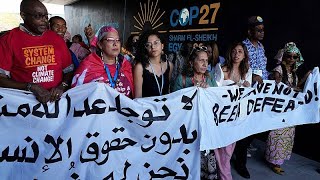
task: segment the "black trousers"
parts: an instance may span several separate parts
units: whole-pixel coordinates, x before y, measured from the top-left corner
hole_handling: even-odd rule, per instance
[[[236,156],[235,163],[235,165],[239,167],[242,166],[246,166],[247,160],[247,149],[252,142],[255,137],[256,137],[254,134],[236,142],[236,146],[234,152]]]

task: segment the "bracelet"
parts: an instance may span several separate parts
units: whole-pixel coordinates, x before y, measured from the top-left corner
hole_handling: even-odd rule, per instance
[[[31,92],[31,90],[33,83],[27,83],[26,90]]]

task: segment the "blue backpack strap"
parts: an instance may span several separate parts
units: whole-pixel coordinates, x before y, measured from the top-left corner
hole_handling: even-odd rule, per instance
[[[70,50],[69,50],[71,55],[73,64],[74,64],[74,69],[76,69],[79,65],[80,63],[78,59],[74,53]]]

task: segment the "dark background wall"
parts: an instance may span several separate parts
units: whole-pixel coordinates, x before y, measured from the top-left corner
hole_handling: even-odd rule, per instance
[[[73,35],[80,34],[84,37],[84,28],[90,24],[91,24],[93,28],[97,31],[102,25],[111,25],[118,29],[123,34],[125,12],[124,10],[125,6],[125,1],[123,0],[81,0],[73,4],[65,6],[65,15],[69,32]]]
[[[149,0],[150,4],[158,2],[157,10],[158,8],[160,13],[165,12],[156,25],[163,22],[163,24],[156,29],[163,32],[168,38],[170,34],[177,35],[177,33],[172,33],[170,30],[177,30],[203,28],[219,28],[215,30],[188,33],[193,34],[198,33],[199,34],[203,33],[217,35],[217,39],[222,56],[229,44],[234,41],[241,41],[246,37],[247,29],[247,18],[252,15],[259,15],[264,19],[265,27],[265,38],[263,42],[269,62],[269,65],[274,64],[272,60],[278,50],[283,47],[285,43],[291,41],[295,42],[300,49],[305,60],[311,62],[318,62],[318,56],[320,37],[319,39],[320,26],[319,19],[320,15],[319,6],[319,1],[315,0],[249,0],[236,1],[232,0],[177,0],[163,1]],[[65,6],[65,15],[67,22],[69,31],[74,35],[79,33],[84,35],[83,30],[89,23],[97,30],[101,25],[108,24],[115,26],[119,30],[123,43],[131,33],[142,31],[133,26],[139,26],[133,16],[139,19],[136,13],[145,11],[144,4],[148,4],[148,0],[81,0],[73,4]],[[217,13],[215,22],[207,25],[199,25],[196,18],[191,25],[176,27],[170,26],[170,15],[174,8],[180,10],[185,7],[189,9],[193,6],[201,7],[207,4],[220,3],[220,7]],[[310,125],[298,126],[296,132],[296,139],[294,151],[300,154],[320,162],[320,147],[316,147],[317,139],[320,135],[320,124]],[[148,16],[156,15],[155,11]],[[173,43],[169,41],[167,44]],[[178,33],[182,35],[185,33]]]
[[[227,0],[222,2],[224,5],[222,16],[223,21],[220,33],[219,40],[221,40],[223,46],[234,40],[240,40],[244,38],[246,34],[246,18],[251,15],[259,15],[263,17],[265,24],[265,38],[263,42],[269,61],[273,58],[279,49],[283,47],[285,43],[291,41],[295,42],[300,49],[304,58],[308,61],[317,61],[316,51],[320,46],[316,44],[320,39],[317,33],[320,29],[320,25],[316,20],[320,17],[320,13],[317,9],[319,8],[319,1],[313,0],[304,1],[302,0],[283,0],[279,1],[273,0],[264,0],[258,1],[254,0],[238,1]]]

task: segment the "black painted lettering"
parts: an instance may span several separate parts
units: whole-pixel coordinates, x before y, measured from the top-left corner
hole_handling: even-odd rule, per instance
[[[260,83],[262,84],[258,84],[256,90],[257,88],[257,92],[260,93],[261,93],[262,90],[264,86],[264,83]]]
[[[236,110],[238,110],[238,105],[235,105],[232,110],[231,114],[227,121],[228,122],[235,120],[237,118],[237,114],[238,114]],[[236,115],[234,119],[231,118],[235,115]]]
[[[277,98],[274,103],[273,107],[272,107],[271,111],[278,113],[281,113],[281,110],[283,106],[284,105],[278,103],[282,103],[286,101],[283,99],[281,99]]]
[[[257,98],[255,102],[254,108],[253,112],[258,112],[262,110],[258,108],[260,108],[262,104],[260,102],[264,99],[262,98]]]
[[[265,97],[263,101],[262,107],[262,111],[264,111],[265,105],[273,106],[274,104],[275,98],[269,97]]]
[[[266,83],[264,88],[263,93],[267,94],[269,92],[270,88],[272,85],[271,83]]]
[[[309,89],[304,97],[305,103],[306,104],[307,104],[311,102],[312,98],[312,93]]]
[[[292,91],[290,87],[288,87],[284,89],[283,94],[285,95],[289,95]]]
[[[235,94],[233,94],[231,90],[227,90],[227,92],[228,92],[230,97],[230,101],[233,102],[237,100],[239,95],[239,91],[237,88]]]
[[[221,123],[227,120],[228,119],[226,119],[221,116],[224,116],[228,114],[229,113],[225,113],[226,110],[230,109],[231,106],[230,105],[228,106],[224,106],[221,111],[220,114],[219,119],[219,123]]]
[[[254,100],[250,100],[252,99],[248,100],[247,109],[247,115],[249,115],[253,109],[254,105]]]
[[[284,86],[282,83],[279,88],[279,85],[275,85],[275,87],[272,93],[272,94],[276,94],[280,95],[284,87]]]
[[[239,101],[242,97],[244,90],[243,86],[242,88],[241,86],[239,89],[239,99],[238,99]]]
[[[287,112],[289,110],[293,111],[295,107],[295,101],[293,100],[289,100],[288,105],[285,107],[284,112]]]
[[[215,103],[214,108],[213,106],[212,111],[214,116],[214,120],[217,127],[219,123],[218,119],[217,114],[217,113],[219,109],[219,104]]]

